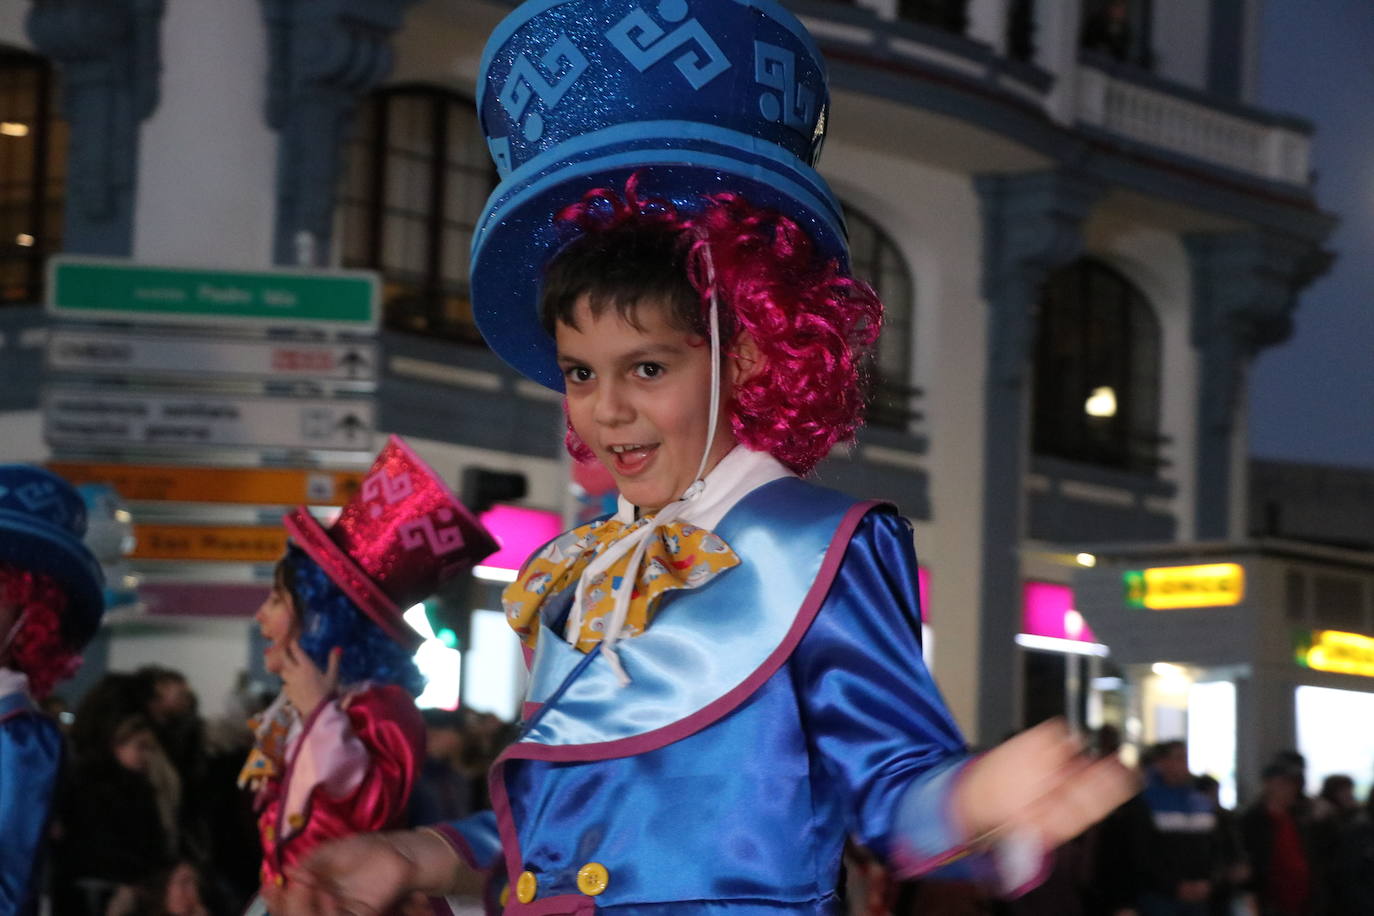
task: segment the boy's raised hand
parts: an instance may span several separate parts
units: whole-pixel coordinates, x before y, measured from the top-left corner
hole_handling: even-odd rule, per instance
[[[955,789],[954,808],[968,831],[969,839],[995,841],[997,835],[1010,830],[1034,830],[1048,849],[1058,846],[1097,822],[1139,791],[1139,778],[1114,758],[1092,759],[1083,755],[1081,744],[1060,720],[1054,720],[1025,731],[971,761]]]

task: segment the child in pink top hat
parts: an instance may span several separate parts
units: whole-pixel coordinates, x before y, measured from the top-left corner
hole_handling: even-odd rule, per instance
[[[266,668],[283,679],[283,692],[253,725],[258,739],[239,781],[255,790],[264,857],[262,873],[265,900],[272,901],[286,883],[285,870],[326,840],[358,832],[400,826],[425,748],[425,726],[413,699],[423,690],[423,680],[411,657],[422,639],[402,618],[404,612],[497,548],[497,543],[432,470],[400,438],[392,437],[363,481],[361,489],[327,530],[302,506],[283,519],[293,541],[277,567],[274,585],[255,616],[267,641]]]

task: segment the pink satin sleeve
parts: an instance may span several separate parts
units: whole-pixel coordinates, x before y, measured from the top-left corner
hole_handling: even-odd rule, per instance
[[[285,869],[302,860],[322,842],[358,833],[403,826],[406,808],[424,752],[425,732],[422,718],[410,695],[397,686],[372,687],[337,703],[324,704],[308,722],[282,782],[270,788],[258,822],[264,846],[263,882],[278,882]]]

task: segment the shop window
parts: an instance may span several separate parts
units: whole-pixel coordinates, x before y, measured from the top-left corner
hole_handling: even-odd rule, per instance
[[[1154,56],[1151,48],[1152,30],[1152,0],[1085,0],[1082,9],[1080,47],[1084,50],[1106,55],[1119,62],[1146,69],[1153,68]]]
[[[1053,274],[1043,289],[1039,303],[1036,334],[1033,405],[1033,446],[1036,454],[1153,475],[1160,468],[1158,431],[1160,336],[1157,320],[1145,297],[1117,271],[1094,259],[1083,259]]]
[[[37,303],[43,298],[44,260],[61,249],[66,176],[67,124],[58,115],[55,74],[44,58],[17,50],[0,48],[0,305]]]
[[[877,223],[847,205],[844,209],[849,235],[852,270],[855,276],[871,284],[884,304],[884,327],[878,343],[876,358],[871,366],[872,392],[867,422],[875,426],[904,429],[920,415],[912,406],[920,392],[910,384],[914,325],[914,286],[906,261],[888,236]]]
[[[448,90],[425,86],[400,86],[377,91],[361,106],[348,154],[344,184],[340,197],[340,249],[344,266],[377,270],[383,277],[384,323],[396,330],[480,344],[469,297],[469,253],[474,229],[497,177],[480,132],[473,101]]]

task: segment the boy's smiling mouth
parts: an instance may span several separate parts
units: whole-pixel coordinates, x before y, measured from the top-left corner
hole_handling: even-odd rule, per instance
[[[658,444],[620,444],[607,446],[613,459],[615,471],[619,474],[627,476],[632,476],[644,470],[652,459],[658,448]]]

